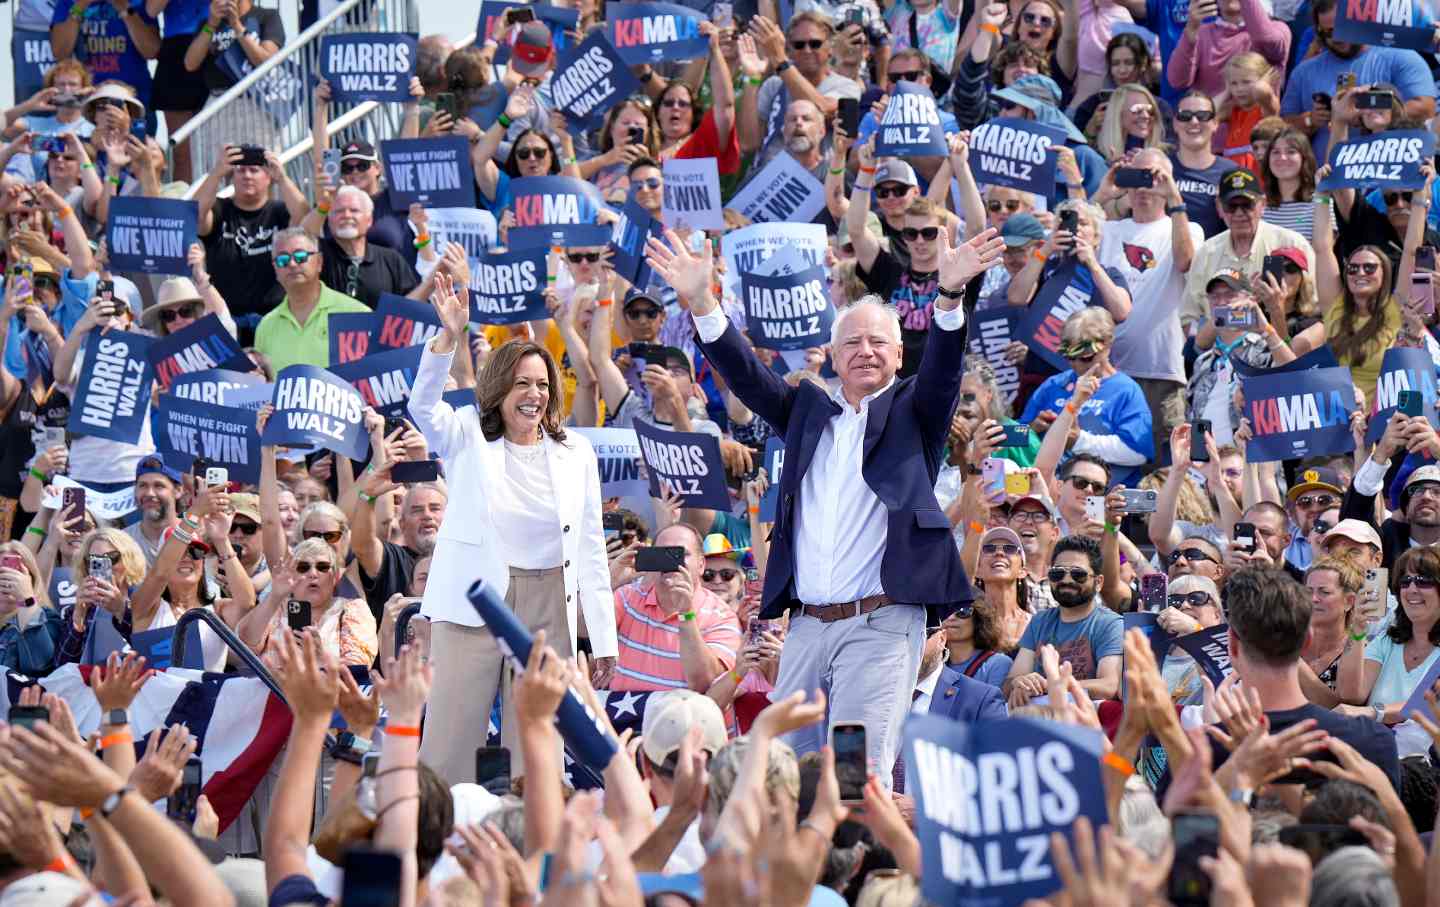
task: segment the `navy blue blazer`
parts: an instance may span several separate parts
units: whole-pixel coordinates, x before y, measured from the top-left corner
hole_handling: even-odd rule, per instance
[[[917,374],[897,381],[869,404],[861,477],[888,509],[887,542],[881,565],[881,586],[894,602],[927,606],[931,625],[936,625],[961,604],[973,601],[973,592],[963,570],[949,520],[935,498],[934,487],[960,384],[967,330],[946,331],[932,324]],[[787,448],[766,569],[761,616],[770,620],[801,604],[795,597],[795,514],[802,482],[827,422],[842,409],[823,389],[807,381],[792,387],[757,359],[737,330],[731,324],[715,342],[701,345],[705,354],[741,401],[781,436]]]
[[[956,721],[968,722],[1005,719],[1009,716],[1005,700],[998,687],[974,679],[946,666],[936,686],[930,702],[930,714],[943,716]]]

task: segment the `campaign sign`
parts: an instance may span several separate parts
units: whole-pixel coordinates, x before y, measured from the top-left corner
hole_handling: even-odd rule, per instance
[[[967,341],[967,354],[982,356],[995,373],[998,387],[1007,406],[1012,403],[1018,393],[1020,381],[1020,369],[1006,358],[1005,353],[1010,343],[1022,337],[1016,329],[1016,322],[1025,314],[1025,310],[1006,305],[973,311],[969,316],[969,333]]]
[[[172,334],[154,339],[149,350],[150,361],[162,392],[168,389],[178,375],[220,368],[243,370],[252,368],[252,362],[237,341],[224,327],[216,315],[210,314]]]
[[[230,391],[264,385],[264,378],[255,372],[241,372],[222,369],[210,369],[177,376],[170,386],[171,395],[179,398],[212,405],[234,405],[229,400]]]
[[[1030,304],[1019,317],[1014,328],[1014,334],[1034,352],[1050,365],[1060,371],[1069,370],[1070,364],[1059,352],[1064,322],[1074,313],[1097,303],[1097,290],[1091,270],[1070,255],[1043,283]]]
[[[1319,368],[1329,368],[1338,367],[1339,363],[1328,344],[1324,344],[1289,363],[1269,368],[1258,368],[1250,366],[1238,359],[1232,363],[1236,373],[1243,377],[1265,374],[1274,374],[1307,371]]]
[[[989,120],[972,130],[968,156],[971,170],[976,183],[1009,187],[1049,197],[1055,190],[1057,157],[1049,149],[1064,146],[1066,136],[1064,130],[1023,119],[1000,117]]]
[[[744,186],[731,200],[728,206],[754,222],[783,222],[806,223],[814,220],[824,206],[824,188],[820,181],[789,154],[777,154],[759,173],[753,175]]]
[[[1398,393],[1403,390],[1415,390],[1422,394],[1424,402],[1422,410],[1433,428],[1440,429],[1440,415],[1436,408],[1436,387],[1435,370],[1427,351],[1422,348],[1390,348],[1384,354],[1375,392],[1375,411],[1370,420],[1365,442],[1372,444],[1379,440],[1398,405]]]
[[[504,13],[511,9],[528,8],[533,11],[535,18],[545,23],[550,29],[557,48],[564,48],[565,31],[574,29],[578,22],[578,10],[546,4],[532,4],[507,0],[482,0],[474,46],[480,46],[488,39],[496,40],[498,45],[495,54],[494,61],[498,66],[507,63],[511,54],[511,46],[507,36],[501,27]]]
[[[52,571],[48,589],[51,602],[58,609],[63,609],[68,606],[73,606],[77,600],[78,584],[74,581],[71,567],[58,565]]]
[[[364,460],[369,450],[369,437],[363,426],[363,400],[360,394],[344,380],[324,369],[306,365],[293,365],[284,369],[277,378],[271,402],[275,410],[267,424],[261,441],[267,445],[308,448],[321,447],[355,460]]]
[[[376,352],[356,362],[331,367],[331,373],[349,383],[359,392],[365,403],[384,416],[405,416],[411,389],[423,350],[416,345],[405,348]]]
[[[801,350],[828,343],[835,312],[829,298],[828,282],[822,267],[815,266],[799,273],[770,276],[751,274],[741,275],[748,333],[756,346],[778,350]]]
[[[556,68],[551,78],[551,95],[554,108],[563,113],[571,124],[586,130],[602,126],[604,114],[619,101],[639,91],[639,83],[603,31],[597,30],[582,43],[558,55]]]
[[[547,273],[546,250],[541,247],[485,256],[472,273],[472,290],[470,294],[470,321],[485,324],[509,324],[549,319],[544,295]]]
[[[1128,633],[1131,629],[1139,629],[1146,637],[1150,644],[1157,666],[1164,667],[1165,659],[1173,641],[1173,637],[1159,625],[1157,612],[1132,612],[1122,614],[1124,631]],[[1121,689],[1123,700],[1126,688],[1124,681],[1124,666],[1122,660],[1122,676]]]
[[[1251,462],[1268,462],[1319,455],[1347,453],[1355,448],[1349,425],[1350,414],[1355,408],[1354,382],[1347,367],[1313,369],[1302,373],[1265,374],[1241,378],[1245,409],[1253,434],[1247,446],[1247,459]]]
[[[156,408],[158,424],[155,434],[156,447],[165,463],[172,468],[184,472],[189,471],[196,457],[204,457],[214,465],[228,468],[232,482],[258,483],[260,479],[260,442],[255,413],[250,410],[197,401],[169,394],[160,396]]]
[[[641,467],[641,448],[635,430],[630,428],[595,428],[586,427],[566,429],[579,433],[589,440],[596,455],[600,477],[602,498],[628,497],[649,498],[649,486]]]
[[[766,470],[767,487],[759,503],[759,518],[761,522],[775,523],[778,496],[784,465],[785,446],[783,440],[773,435],[767,438],[762,467]]]
[[[1200,631],[1175,638],[1172,642],[1191,656],[1213,685],[1217,686],[1234,671],[1228,652],[1228,625],[1221,624]]]
[[[131,651],[147,659],[147,668],[163,670],[173,666],[204,671],[204,655],[198,622],[191,623],[187,629],[184,665],[172,665],[173,626],[155,630],[133,631],[128,642],[116,629],[112,617],[108,612],[98,611],[93,622],[93,631],[87,634],[81,657],[81,664],[104,664],[111,653]]]
[[[828,242],[825,227],[817,224],[803,223],[761,223],[726,232],[723,236],[721,247],[727,268],[727,274],[739,275],[769,273],[763,266],[771,257],[787,249],[793,249],[805,258],[810,265],[823,265]]]
[[[718,440],[712,435],[695,432],[672,432],[638,420],[634,425],[640,444],[643,460],[647,469],[650,495],[655,498],[662,497],[660,482],[665,481],[671,491],[684,499],[685,506],[712,509],[728,512],[731,506]]]
[[[31,97],[42,89],[45,75],[56,62],[48,31],[33,31],[14,29],[12,36],[12,53],[14,97],[18,99]]]
[[[673,158],[663,161],[663,193],[662,220],[674,229],[687,228],[706,230],[725,230],[717,161],[714,157],[685,159]]]
[[[1421,681],[1413,687],[1412,691],[1402,707],[1401,718],[1409,721],[1417,711],[1424,715],[1429,719],[1435,720],[1425,700],[1425,695],[1433,689],[1437,681],[1440,681],[1440,659],[1436,659],[1434,663],[1427,670]]]
[[[475,184],[469,154],[469,142],[462,136],[443,136],[432,138],[397,139],[381,141],[381,153],[391,207],[402,212],[414,202],[429,207],[475,207]]]
[[[378,325],[378,320],[374,312],[360,312],[356,313],[331,313],[328,318],[329,344],[329,365],[334,365],[357,361],[367,355],[370,336]]]
[[[129,196],[118,196],[111,200],[106,233],[110,269],[117,272],[136,272],[150,274],[171,274],[188,276],[191,270],[186,260],[188,247],[197,235],[198,208],[196,201]]]
[[[673,4],[653,2],[635,3],[611,3],[606,4],[606,34],[621,58],[628,65],[652,64],[667,60],[690,60],[706,56],[709,52],[709,40],[701,34],[699,26],[705,17],[692,8]]]
[[[1344,0],[1337,4],[1334,25],[1334,35],[1336,39],[1360,44],[1404,48],[1428,54],[1434,50],[1435,21],[1430,13],[1431,4],[1411,1],[1389,2],[1385,0]]]
[[[389,293],[382,293],[372,318],[372,332],[368,344],[367,355],[383,350],[403,348],[427,342],[441,332],[442,326],[438,316],[430,304]]]
[[[465,208],[435,208],[426,210],[429,232],[435,249],[442,252],[450,242],[464,248],[469,265],[473,271],[475,261],[498,245],[498,224],[494,215],[489,211]]]
[[[457,411],[468,406],[477,406],[477,400],[474,388],[458,388],[453,390],[442,392],[442,401]]]
[[[130,483],[115,491],[107,492],[86,486],[63,475],[55,475],[48,487],[41,505],[48,510],[58,510],[62,505],[63,490],[67,487],[78,487],[86,489],[86,509],[92,514],[102,521],[124,523],[129,515],[135,511],[134,488]]]
[[[417,38],[416,34],[374,32],[356,32],[344,34],[329,34],[321,36],[320,53],[320,73],[329,83],[333,100],[339,102],[408,102],[412,100],[409,88],[410,78],[416,74]]]
[[[1317,191],[1329,191],[1342,188],[1381,189],[1421,188],[1425,181],[1420,169],[1421,163],[1432,158],[1435,151],[1435,136],[1427,130],[1411,129],[1407,130],[1391,130],[1349,140],[1332,149],[1329,156],[1330,174],[1317,187]]]
[[[948,157],[948,141],[942,126],[935,97],[930,89],[913,82],[903,80],[894,84],[891,97],[877,126],[875,153],[876,157]]]
[[[597,186],[586,181],[562,176],[521,177],[510,183],[515,221],[508,234],[510,249],[542,247],[604,246],[611,240],[613,226],[600,220],[599,213],[606,208]]]
[[[154,373],[147,354],[153,340],[148,336],[112,329],[108,333],[93,332],[86,338],[84,366],[77,384],[67,428],[73,434],[135,444],[141,436],[150,400]]]
[[[648,237],[657,233],[663,225],[656,223],[649,213],[631,199],[621,208],[618,220],[613,226],[609,244],[613,254],[610,263],[616,274],[634,286],[648,286],[650,270],[645,255],[645,247]]]
[[[952,905],[969,904],[1010,905],[1049,895],[1063,887],[1051,861],[1050,835],[1058,832],[1071,841],[1075,820],[1085,815],[1096,828],[1109,822],[1100,767],[1101,733],[1077,726],[1025,718],[960,723],[929,714],[908,716],[904,726],[907,791],[915,796],[916,831],[922,847],[922,894],[929,903]]]

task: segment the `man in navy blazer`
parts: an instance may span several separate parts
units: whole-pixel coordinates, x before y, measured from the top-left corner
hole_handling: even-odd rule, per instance
[[[831,358],[841,385],[831,393],[807,381],[793,388],[762,362],[719,309],[711,289],[714,278],[709,244],[699,257],[667,230],[668,245],[652,237],[647,247],[649,262],[688,306],[704,353],[739,399],[782,437],[787,448],[766,569],[761,616],[770,619],[793,612],[772,698],[778,700],[798,691],[824,690],[828,697],[827,722],[788,734],[786,740],[799,754],[820,749],[836,723],[864,723],[869,770],[889,782],[920,662],[928,610],[934,625],[972,596],[946,517],[932,492],[960,383],[965,336],[961,299],[967,283],[999,262],[1003,243],[992,229],[955,248],[943,226],[933,242],[939,242],[939,293],[918,374],[896,380],[902,350],[899,314],[872,296],[836,314],[831,333]],[[907,214],[907,224],[928,218]]]
[[[1004,697],[997,687],[967,676],[947,666],[942,669],[942,674],[932,695],[929,710],[930,714],[943,716],[961,722],[1008,718],[1008,710]]]

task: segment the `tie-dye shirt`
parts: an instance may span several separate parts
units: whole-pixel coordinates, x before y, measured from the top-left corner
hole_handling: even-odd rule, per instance
[[[902,329],[903,359],[897,376],[905,377],[915,373],[918,369],[932,321],[935,300],[939,290],[938,271],[916,272],[902,266],[896,258],[887,251],[881,250],[869,272],[857,267],[857,272],[869,290],[885,298],[899,313]]]

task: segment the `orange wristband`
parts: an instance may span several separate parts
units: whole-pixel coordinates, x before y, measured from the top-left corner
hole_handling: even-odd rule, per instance
[[[873,166],[868,168],[864,167],[858,168],[860,173],[868,174],[872,174],[876,172],[877,167]]]
[[[1047,256],[1039,250],[1037,250],[1031,253],[1035,259],[1043,264],[1048,260]]]
[[[977,521],[971,521],[969,524],[970,531],[976,533],[983,533],[985,528],[984,525]]]
[[[69,216],[73,215],[73,209],[67,205],[63,205],[57,210],[56,214],[58,219],[63,219]]]
[[[95,814],[95,810],[90,808],[81,808],[79,812],[82,820],[88,820]]]
[[[604,298],[596,301],[596,305],[600,307],[605,307],[613,305],[613,298]]]
[[[748,512],[753,515],[755,514],[759,514],[760,510],[759,506],[752,506],[748,508]]]
[[[67,874],[71,870],[72,863],[68,855],[62,855],[56,857],[42,869],[43,871]]]
[[[384,734],[391,736],[413,737],[417,738],[421,736],[421,728],[418,726],[410,726],[390,725],[385,728]]]
[[[1134,775],[1136,770],[1133,764],[1126,758],[1112,751],[1104,755],[1101,760],[1102,763],[1126,777]]]
[[[98,748],[102,751],[114,745],[129,743],[133,743],[134,740],[132,732],[125,731],[110,735],[101,737],[99,741]]]
[[[1077,411],[1073,403],[1067,402],[1064,406],[1064,410],[1071,414],[1073,414]]]
[[[997,36],[1001,36],[1001,32],[1000,28],[992,23],[984,23],[979,26],[979,30],[989,32]]]

